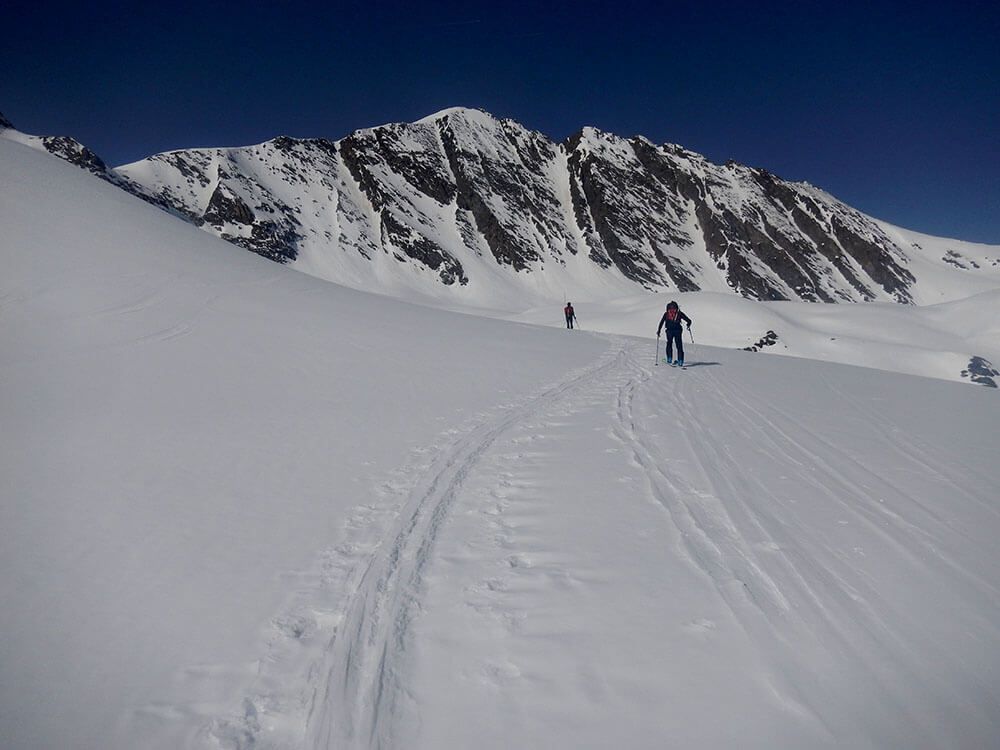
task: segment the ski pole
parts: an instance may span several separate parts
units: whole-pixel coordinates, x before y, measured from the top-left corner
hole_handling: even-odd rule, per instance
[[[658,331],[656,342],[656,351],[654,357],[654,365],[658,367],[659,361],[659,343],[660,335]]]
[[[693,333],[692,332],[690,326],[687,329],[691,339],[691,342],[694,343]]]

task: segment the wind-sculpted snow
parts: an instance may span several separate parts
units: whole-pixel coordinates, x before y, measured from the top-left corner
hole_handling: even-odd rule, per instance
[[[44,149],[98,172],[115,183],[231,242],[309,273],[358,288],[397,293],[407,290],[453,303],[492,305],[509,294],[558,297],[560,289],[579,298],[602,299],[636,290],[725,291],[760,300],[923,302],[916,289],[945,265],[971,279],[996,272],[996,265],[966,256],[961,243],[950,243],[930,267],[920,262],[921,248],[819,189],[731,162],[721,166],[676,145],[656,145],[641,137],[623,138],[587,127],[560,144],[511,120],[501,120],[481,111],[457,108],[418,121],[360,130],[338,141],[281,137],[255,146],[168,152],[110,171],[78,145],[45,142]]]

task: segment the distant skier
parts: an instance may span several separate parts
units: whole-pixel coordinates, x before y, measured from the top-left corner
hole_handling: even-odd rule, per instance
[[[571,302],[567,302],[564,311],[566,323],[568,329],[573,329],[576,318],[574,309]]]
[[[659,338],[661,330],[665,329],[666,335],[666,363],[684,367],[684,357],[682,333],[682,321],[686,321],[689,332],[692,323],[691,319],[680,310],[676,301],[672,301],[667,304],[666,310],[661,319],[657,331],[657,338]],[[676,340],[677,349],[677,360],[672,362],[672,344]]]

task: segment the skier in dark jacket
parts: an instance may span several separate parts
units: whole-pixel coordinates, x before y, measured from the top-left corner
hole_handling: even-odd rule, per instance
[[[657,331],[658,339],[662,330],[665,329],[666,335],[666,363],[684,366],[684,357],[682,333],[682,322],[686,321],[689,331],[692,323],[691,319],[680,310],[676,301],[672,301],[667,304],[666,310],[661,319]],[[672,344],[676,340],[677,349],[677,360],[672,362]]]
[[[567,302],[564,311],[566,322],[567,328],[571,330],[574,326],[575,318],[575,312],[571,302]]]

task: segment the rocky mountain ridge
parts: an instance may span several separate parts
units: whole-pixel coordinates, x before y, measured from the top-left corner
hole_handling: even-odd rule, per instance
[[[643,290],[726,291],[761,300],[914,302],[913,250],[872,219],[811,185],[785,181],[764,170],[729,162],[721,166],[675,144],[657,145],[642,137],[625,138],[586,127],[560,144],[513,121],[458,107],[417,121],[359,130],[338,141],[281,137],[255,146],[171,151],[111,170],[92,152],[71,139],[42,139],[38,145],[223,238],[269,258],[334,281],[363,288],[404,287],[467,300],[499,278],[507,290],[554,296],[571,289],[605,297]]]

